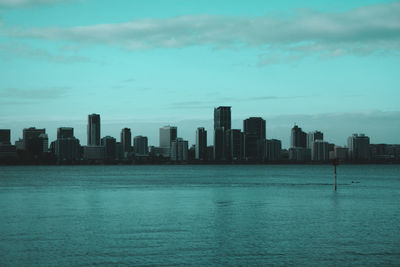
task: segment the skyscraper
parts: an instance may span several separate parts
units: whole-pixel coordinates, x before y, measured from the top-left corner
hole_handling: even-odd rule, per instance
[[[88,140],[87,143],[88,146],[99,146],[100,144],[100,115],[98,114],[90,114],[92,115],[88,115],[87,135]]]
[[[148,138],[145,136],[135,136],[134,139],[134,149],[135,155],[140,155],[145,156],[143,155],[148,155]]]
[[[0,144],[7,145],[11,144],[10,141],[10,130],[8,129],[0,129]]]
[[[116,139],[110,136],[106,136],[101,139],[101,144],[104,148],[104,155],[106,160],[108,160],[112,161],[116,159]]]
[[[125,128],[121,130],[120,138],[120,142],[121,142],[123,148],[123,152],[127,153],[131,152],[132,141],[131,130],[130,128]]]
[[[225,136],[225,142],[229,144],[225,147],[229,150],[224,154],[228,154],[228,160],[232,160],[234,161],[241,160],[243,155],[243,134],[240,129],[231,129],[226,131]]]
[[[264,159],[265,153],[266,128],[265,120],[259,117],[252,117],[243,121],[244,139],[244,155],[246,159],[251,160],[260,160]]]
[[[198,127],[196,133],[196,139],[195,154],[195,158],[199,160],[204,160],[206,159],[207,143],[207,131],[202,127]]]
[[[70,127],[61,127],[57,129],[57,139],[67,138],[71,138],[74,137],[74,129]]]
[[[37,129],[34,127],[30,127],[32,128],[23,129],[23,144],[24,150],[30,152],[32,156],[36,158],[40,156],[44,153],[48,152],[48,137],[46,133],[45,134],[45,129]]]
[[[230,130],[231,128],[231,106],[221,106],[214,109],[214,160],[225,160],[226,158],[225,151],[230,150],[226,147],[228,144],[224,142],[225,138],[225,131]]]
[[[281,141],[276,139],[272,139],[270,140],[266,140],[266,160],[271,161],[279,161],[281,157],[281,152],[282,148]]]
[[[312,143],[317,140],[323,140],[323,133],[319,131],[315,131],[313,132],[309,132],[307,135],[307,147],[308,149],[312,149]]]
[[[303,132],[301,128],[296,125],[292,128],[291,133],[291,147],[294,148],[306,148],[307,142],[307,136],[305,132]]]
[[[368,160],[369,158],[369,149],[370,141],[369,137],[364,134],[353,134],[352,136],[348,138],[348,144],[350,159],[355,160]]]
[[[163,148],[170,148],[171,146],[171,142],[177,138],[177,127],[173,126],[165,126],[159,129],[159,146]]]
[[[188,141],[184,140],[181,138],[177,138],[171,142],[171,160],[176,161],[184,161],[188,160]]]

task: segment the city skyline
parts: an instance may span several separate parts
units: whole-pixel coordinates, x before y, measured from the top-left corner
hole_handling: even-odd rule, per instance
[[[400,120],[398,80],[400,21],[400,3],[396,1],[363,0],[326,2],[316,1],[253,1],[251,5],[240,1],[231,1],[228,7],[222,2],[173,0],[168,2],[140,1],[92,1],[37,1],[25,0],[21,1],[0,1],[0,80],[0,126],[12,130],[12,141],[16,140],[24,127],[34,126],[49,129],[49,138],[54,139],[56,133],[51,130],[66,125],[76,128],[76,136],[85,143],[85,131],[77,130],[85,125],[82,114],[100,113],[104,117],[102,126],[106,135],[119,136],[118,130],[128,126],[135,134],[149,136],[149,143],[156,144],[158,126],[172,124],[178,126],[184,138],[193,143],[193,127],[201,126],[212,130],[210,110],[219,105],[235,106],[231,128],[239,128],[243,119],[254,116],[265,118],[268,126],[267,136],[282,139],[284,147],[288,147],[287,131],[295,122],[310,131],[320,130],[327,134],[326,139],[343,145],[349,133],[364,132],[375,138],[374,142],[400,143]],[[212,140],[209,133],[208,142]]]

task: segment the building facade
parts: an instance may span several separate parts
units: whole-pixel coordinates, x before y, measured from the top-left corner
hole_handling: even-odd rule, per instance
[[[90,146],[100,146],[101,140],[100,142],[101,134],[100,115],[98,114],[91,114],[89,115],[88,116],[87,135],[87,145]]]

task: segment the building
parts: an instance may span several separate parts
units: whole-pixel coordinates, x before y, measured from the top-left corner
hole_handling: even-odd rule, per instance
[[[229,149],[229,144],[225,143],[225,131],[230,130],[231,128],[231,106],[220,106],[214,109],[214,160],[225,160],[227,157],[226,153],[228,153]]]
[[[198,127],[196,131],[196,136],[195,155],[195,159],[198,160],[206,160],[207,148],[207,131],[202,127]]]
[[[85,160],[92,161],[104,161],[105,157],[105,147],[103,146],[84,146],[83,149],[83,157]]]
[[[317,140],[323,140],[323,133],[319,131],[315,131],[313,132],[309,132],[307,135],[307,140],[306,144],[307,143],[306,147],[309,149],[312,149],[312,143]]]
[[[311,160],[314,161],[320,161],[318,162],[328,161],[329,159],[329,149],[328,142],[325,142],[319,139],[316,140],[312,142],[311,151]]]
[[[167,157],[169,157],[171,152],[170,150],[172,141],[176,140],[177,136],[177,127],[173,126],[165,126],[159,129],[159,147],[164,149],[167,152],[163,154]]]
[[[353,134],[352,136],[348,138],[349,158],[352,160],[359,161],[368,160],[370,157],[370,153],[369,149],[370,141],[369,137],[364,134]]]
[[[74,137],[74,129],[71,127],[61,127],[57,129],[57,139],[68,138],[70,138]]]
[[[90,114],[92,115],[88,115],[87,135],[87,145],[90,146],[100,146],[101,130],[100,123],[100,115],[98,114]]]
[[[338,159],[340,161],[346,161],[348,160],[348,156],[349,152],[348,148],[346,147],[335,146],[334,148],[333,155],[334,155],[332,159]]]
[[[296,125],[292,128],[291,133],[291,148],[306,148],[307,140],[307,134],[304,132],[303,132],[301,128]]]
[[[281,155],[282,145],[280,140],[274,139],[269,139],[271,140],[266,140],[266,152],[265,159],[268,161],[278,161],[281,159]]]
[[[48,137],[46,133],[45,134],[45,129],[37,129],[34,127],[29,128],[23,129],[23,149],[29,153],[33,158],[37,158],[42,156],[43,154],[48,152]]]
[[[134,137],[134,151],[135,155],[144,156],[148,155],[149,150],[148,149],[148,138],[145,136],[138,136]]]
[[[10,139],[10,130],[8,129],[0,129],[0,145],[9,145],[11,144]]]
[[[177,138],[171,142],[171,160],[176,161],[187,161],[188,159],[188,141],[184,140],[181,138]]]
[[[239,161],[237,160],[242,160],[243,156],[243,134],[240,129],[231,129],[226,131],[225,138],[226,136],[226,141],[228,144],[227,149],[229,149],[227,153],[228,155],[228,160]]]
[[[304,147],[297,147],[293,148],[290,148],[288,152],[288,159],[291,161],[302,162],[309,161],[311,157],[311,150]]]
[[[56,155],[58,163],[65,162],[74,162],[80,160],[80,152],[81,148],[80,145],[79,140],[74,137],[74,129],[70,127],[61,127],[57,129],[57,139],[54,143],[54,154]]]
[[[126,158],[132,150],[132,140],[131,129],[129,128],[125,128],[121,130],[120,139],[121,145],[122,143],[123,151]]]
[[[110,136],[106,136],[101,139],[101,144],[104,148],[104,158],[109,161],[111,161],[116,160],[117,156],[116,151],[116,140],[115,138]]]
[[[214,129],[214,141],[213,156],[214,160],[218,161],[225,160],[225,132],[223,127],[219,127]]]
[[[251,117],[243,121],[244,143],[244,155],[245,159],[250,160],[263,160],[265,155],[265,151],[266,129],[266,124],[265,120],[259,117]]]

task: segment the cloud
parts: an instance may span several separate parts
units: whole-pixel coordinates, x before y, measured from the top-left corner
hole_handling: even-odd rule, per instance
[[[30,89],[8,88],[0,89],[0,96],[2,100],[6,99],[13,103],[18,103],[14,100],[22,100],[20,99],[29,100],[35,100],[52,99],[56,99],[64,97],[70,89],[69,87],[51,87],[53,88]],[[22,102],[25,103],[27,102]]]
[[[340,13],[325,13],[310,11],[301,11],[290,17],[279,18],[270,16],[254,17],[243,17],[208,15],[190,15],[161,19],[139,19],[123,23],[90,25],[65,28],[58,27],[40,28],[10,28],[2,30],[4,34],[10,37],[33,38],[49,40],[60,40],[91,44],[100,44],[117,46],[132,50],[162,48],[177,48],[193,46],[210,46],[216,48],[232,48],[255,47],[269,52],[260,56],[259,65],[275,64],[281,62],[281,58],[268,56],[273,51],[284,51],[290,53],[282,60],[295,60],[309,54],[319,54],[325,57],[334,57],[348,54],[367,55],[374,53],[400,52],[400,2],[393,3],[368,6]]]
[[[61,2],[66,2],[69,0],[0,0],[0,7],[7,7],[12,8],[24,6],[44,5],[60,3]]]
[[[13,59],[15,55],[29,58],[38,59],[44,60],[57,63],[72,63],[93,62],[90,58],[82,56],[76,55],[67,55],[55,54],[51,53],[46,50],[39,48],[32,47],[24,44],[8,43],[10,44],[0,44],[0,52],[4,52],[4,54],[0,56],[5,59]]]

